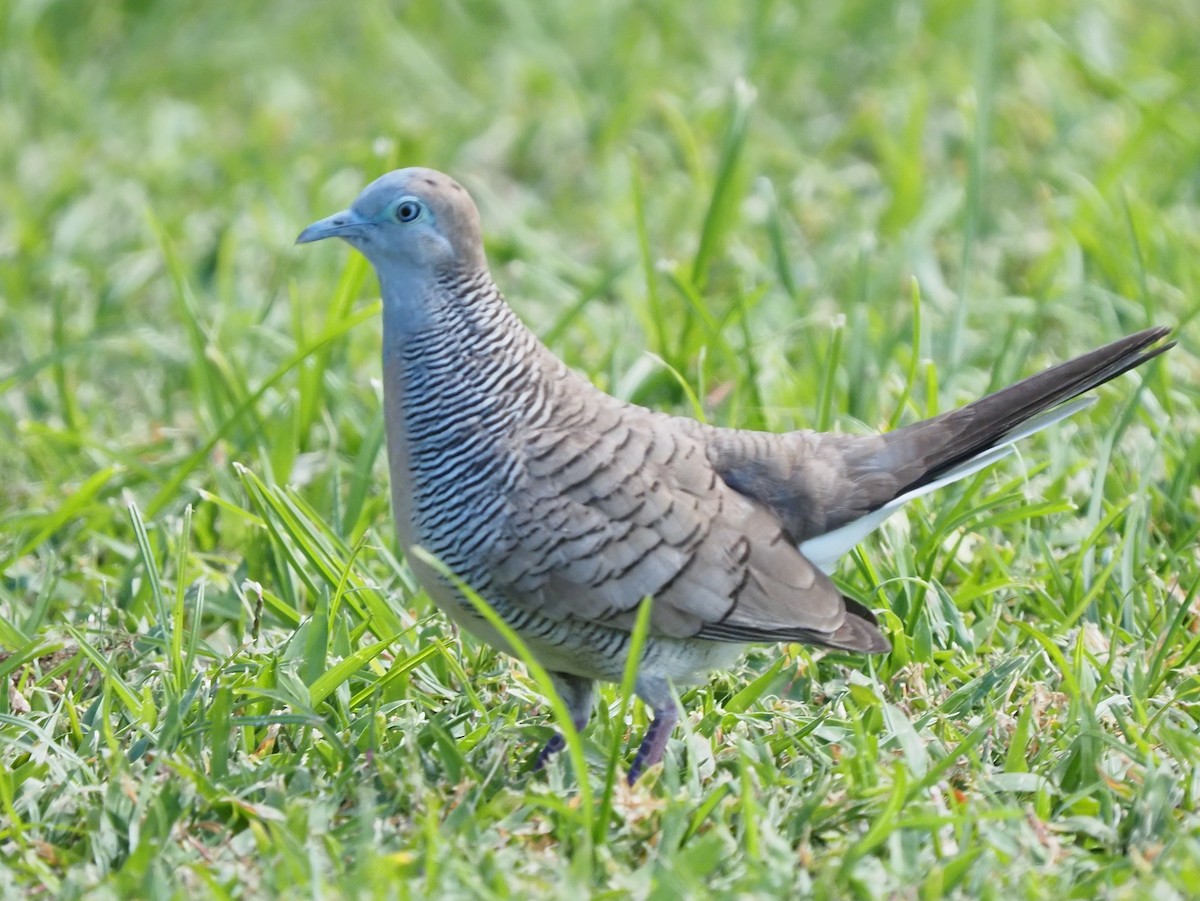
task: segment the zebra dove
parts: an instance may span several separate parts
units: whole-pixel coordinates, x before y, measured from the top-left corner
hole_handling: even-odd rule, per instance
[[[651,596],[650,633],[637,668],[636,691],[654,717],[627,774],[630,784],[660,759],[679,716],[671,688],[733,663],[748,642],[800,642],[867,654],[891,649],[870,609],[842,595],[829,576],[838,559],[906,501],[982,469],[1008,453],[1013,442],[1083,408],[1082,394],[1162,353],[1169,328],[1151,328],[1059,365],[959,409],[880,435],[752,432],[713,427],[628,404],[603,393],[553,355],[509,308],[488,272],[476,207],[460,184],[433,169],[411,168],[388,173],[367,186],[349,209],[314,223],[298,235],[297,244],[339,236],[366,256],[378,274],[383,300],[384,407],[393,502],[399,541],[406,552],[420,545],[484,598],[545,666],[579,730],[589,720],[596,680],[621,681],[637,607]],[[436,604],[458,623],[486,642],[507,650],[504,640],[448,580],[411,554],[413,571]],[[557,734],[538,756],[538,765],[564,744]]]

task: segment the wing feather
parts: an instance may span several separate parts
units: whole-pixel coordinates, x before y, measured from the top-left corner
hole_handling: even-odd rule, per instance
[[[642,597],[654,597],[651,628],[655,635],[737,641],[805,638],[820,643],[877,650],[881,637],[872,643],[862,636],[875,628],[845,630],[846,603],[831,581],[799,552],[778,519],[766,506],[732,489],[717,473],[706,452],[704,431],[678,427],[681,421],[613,402],[588,415],[575,409],[568,426],[545,426],[526,438],[523,467],[507,500],[502,538],[492,551],[493,584],[513,604],[554,619],[571,618],[629,630]]]

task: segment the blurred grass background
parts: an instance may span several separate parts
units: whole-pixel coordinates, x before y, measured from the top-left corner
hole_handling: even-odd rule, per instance
[[[1196,587],[1200,586],[1196,318],[1200,305],[1200,7],[1188,2],[678,2],[282,3],[0,0],[0,675],[0,893],[7,897],[276,897],[813,895],[819,897],[1194,897],[1199,891]],[[683,693],[690,716],[660,773],[613,797],[604,761],[646,725],[640,706],[625,720],[610,689],[584,742],[601,807],[581,806],[569,764],[529,775],[530,758],[551,727],[546,706],[518,665],[450,632],[394,556],[379,413],[377,289],[363,262],[334,246],[293,250],[294,235],[387,169],[416,163],[450,171],[477,197],[495,277],[518,311],[567,360],[619,396],[741,427],[875,429],[918,418],[1151,323],[1177,326],[1182,347],[1101,393],[1098,405],[967,487],[936,495],[886,527],[841,573],[848,589],[885,613],[897,650],[872,664],[795,647],[752,650],[743,669]]]

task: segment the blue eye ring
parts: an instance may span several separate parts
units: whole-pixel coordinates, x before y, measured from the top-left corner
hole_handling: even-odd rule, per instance
[[[422,207],[416,200],[410,199],[405,199],[397,203],[394,212],[394,216],[397,221],[403,223],[413,222],[420,215]]]

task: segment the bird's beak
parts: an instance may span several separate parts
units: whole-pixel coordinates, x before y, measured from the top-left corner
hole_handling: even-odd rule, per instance
[[[309,243],[332,237],[350,237],[360,233],[365,226],[370,223],[352,210],[344,210],[313,223],[303,230],[296,239],[297,244]]]

